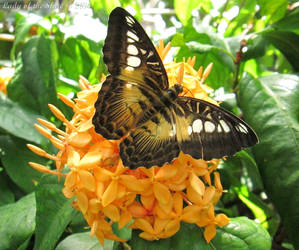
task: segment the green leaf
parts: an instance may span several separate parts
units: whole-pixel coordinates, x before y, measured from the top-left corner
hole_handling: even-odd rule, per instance
[[[299,174],[298,170],[299,160],[299,91],[299,77],[292,75],[275,74],[254,79],[247,74],[240,83],[240,91],[239,95],[240,105],[246,119],[259,135],[260,143],[253,148],[253,152],[261,174],[267,194],[274,204],[282,219],[287,232],[295,247],[299,247],[298,229],[299,221],[299,213],[298,209],[299,203]]]
[[[14,194],[9,186],[7,179],[7,177],[2,170],[1,172],[0,170],[0,206],[5,205],[11,203],[13,203],[15,200]],[[1,151],[1,145],[0,147],[0,153]]]
[[[216,237],[212,241],[216,249],[226,250],[237,249],[249,249],[270,250],[272,241],[270,236],[266,230],[259,224],[251,220],[246,217],[239,217],[235,218],[231,218],[230,223],[226,226],[222,228],[217,228],[217,232]]]
[[[273,28],[280,31],[285,31],[294,32],[299,35],[299,25],[298,27],[299,19],[299,8],[295,8],[292,12],[288,14],[282,19],[272,25]]]
[[[278,228],[280,221],[278,214],[276,214],[274,210],[267,205],[259,196],[254,194],[255,193],[250,192],[247,186],[243,185],[242,187],[235,187],[235,191],[236,191],[240,200],[251,210],[255,217],[272,236],[274,236]]]
[[[192,249],[199,249],[203,250],[214,249],[228,250],[235,249],[250,249],[269,250],[271,246],[271,239],[268,233],[262,226],[247,218],[243,217],[236,218],[232,218],[229,224],[222,228],[218,227],[216,237],[208,245],[203,236],[203,229],[193,224],[181,223],[181,227],[178,233],[176,233],[173,237],[166,239],[162,239],[158,241],[152,241],[152,242],[144,240],[138,237],[139,231],[133,230],[133,237],[131,241],[132,249],[156,250],[169,249],[175,250]]]
[[[0,136],[0,152],[2,152],[1,159],[7,173],[12,180],[22,189],[26,192],[32,192],[35,188],[34,181],[38,181],[42,175],[40,172],[32,168],[28,164],[28,162],[31,161],[43,164],[45,164],[45,160],[31,152],[25,145],[25,141],[6,135],[8,136]]]
[[[30,110],[15,103],[10,100],[0,91],[0,128],[4,129],[9,133],[17,137],[39,144],[45,143],[46,141],[44,137],[34,128],[33,124],[36,123],[36,119],[42,116],[39,116]]]
[[[174,0],[174,6],[176,13],[176,14],[181,22],[184,24],[182,25],[187,25],[187,24],[189,20],[192,16],[192,11],[200,6],[201,1],[199,0]]]
[[[17,62],[17,71],[8,87],[8,95],[13,101],[17,102],[21,105],[25,105],[29,108],[34,110],[38,113],[48,118],[53,117],[53,116],[48,107],[49,102],[60,108],[60,102],[57,101],[56,93],[57,69],[57,54],[55,41],[44,37],[44,36],[30,38],[25,44],[21,56]],[[65,109],[61,110],[65,112]]]
[[[24,82],[24,78],[26,77],[23,72],[23,66],[22,57],[23,56],[19,55],[16,61],[16,69],[15,73],[13,77],[7,86],[7,94],[9,98],[13,101],[17,103],[21,106],[24,106],[36,112],[37,113],[39,113],[39,108],[37,104],[36,106],[36,101],[33,97],[31,92],[25,87]]]
[[[50,103],[55,105],[57,103],[56,90],[55,86],[56,82],[56,75],[57,67],[56,63],[57,59],[57,55],[56,46],[54,40],[48,39],[43,36],[35,37],[29,40],[24,46],[22,53],[23,67],[23,71],[24,75],[23,77],[24,85],[32,95],[32,98],[36,101],[36,105],[39,107],[40,113],[46,117],[51,117],[52,115],[48,107],[49,102]]]
[[[61,63],[65,76],[66,77],[78,81],[79,75],[85,76],[90,82],[94,83],[98,82],[97,78],[97,67],[99,62],[100,56],[101,48],[98,44],[91,40],[83,36],[78,36],[77,38],[69,37],[63,45],[60,51],[60,55]]]
[[[288,0],[279,0],[273,1],[263,0],[259,0],[257,1],[260,7],[261,15],[264,16],[270,16],[270,20],[274,22],[280,19],[285,15],[287,8],[288,4]]]
[[[24,42],[27,37],[31,27],[36,24],[37,24],[41,21],[42,17],[32,13],[28,14],[28,16],[23,15],[19,12],[17,12],[16,15],[16,19],[17,23],[15,33],[15,38],[13,46],[11,53],[13,57],[17,57],[16,56],[21,49],[24,43]]]
[[[258,167],[252,155],[247,152],[248,151],[243,150],[237,153],[236,153],[235,157],[239,159],[241,161],[242,165],[245,169],[246,175],[248,176],[243,176],[244,178],[243,183],[247,185],[246,186],[251,187],[251,190],[249,191],[253,191],[253,189],[260,190],[264,189],[263,184],[259,171]],[[246,183],[246,180],[247,182],[249,178],[250,182],[251,183]]]
[[[35,250],[53,249],[61,235],[64,231],[71,220],[75,214],[75,210],[71,207],[72,199],[68,199],[63,196],[62,191],[64,179],[59,182],[58,181],[56,176],[44,176],[41,181],[36,190],[36,233],[34,249]]]
[[[253,37],[248,40],[247,48],[249,49],[243,54],[242,60],[245,61],[250,59],[255,58],[261,57],[265,55],[267,46],[268,44],[267,42],[262,36],[258,35],[256,36],[251,36]]]
[[[298,48],[299,40],[299,35],[296,34],[292,32],[288,32],[271,30],[269,31],[265,31],[261,33],[264,39],[270,43],[271,43],[278,49],[283,53],[286,58],[290,63],[294,69],[295,71],[299,71],[299,63],[298,65],[299,57],[299,46]]]
[[[59,243],[55,250],[71,250],[69,249],[76,250],[83,250],[81,249],[88,250],[111,250],[113,246],[113,241],[109,240],[105,240],[104,245],[105,246],[101,246],[99,242],[95,236],[93,237],[90,236],[90,232],[85,232],[87,233],[81,233],[73,234],[69,236]]]
[[[36,213],[35,204],[35,198],[33,193],[24,197],[14,204],[10,204],[0,207],[0,239],[0,249],[16,249],[28,240],[32,235],[34,231],[35,227],[35,211]]]
[[[112,224],[112,228],[114,233],[119,237],[123,239],[127,240],[131,239],[132,235],[132,229],[128,228],[128,226],[132,223],[130,223],[121,229],[119,229],[118,224],[117,222],[116,222]]]
[[[178,60],[176,61],[183,61],[183,58],[191,57],[196,56],[196,63],[194,67],[197,70],[201,65],[205,68],[211,63],[213,63],[213,67],[210,74],[205,82],[211,87],[216,89],[224,86],[227,90],[231,88],[233,68],[233,62],[232,58],[228,57],[222,50],[214,46],[210,45],[200,44],[194,42],[192,43],[188,43],[187,46],[183,46],[180,50],[176,57]],[[221,72],[221,74],[218,73]]]
[[[250,1],[242,1],[242,2],[238,4],[240,8],[239,14],[232,20],[228,23],[228,27],[226,28],[224,36],[227,37],[231,36],[232,37],[235,35],[241,35],[244,31],[244,24],[247,24],[251,23],[256,22],[257,19],[255,18],[256,10],[256,0],[252,0]],[[234,4],[234,2],[233,1],[229,1],[226,3],[230,4],[230,3]]]

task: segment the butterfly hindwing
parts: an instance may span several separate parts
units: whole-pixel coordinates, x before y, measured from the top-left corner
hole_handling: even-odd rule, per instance
[[[160,92],[159,89],[168,89],[168,79],[162,62],[157,52],[149,38],[141,26],[133,16],[121,8],[116,8],[111,13],[109,19],[107,35],[103,49],[104,57],[104,61],[108,68],[108,71],[114,76],[120,79],[131,81],[147,86],[147,85],[154,91]]]
[[[185,153],[189,154],[193,157],[199,159],[210,160],[213,158],[220,158],[224,156],[230,156],[244,148],[251,146],[257,143],[257,137],[251,128],[243,121],[231,113],[222,108],[205,101],[188,97],[178,97],[176,104],[173,109],[175,114],[176,127],[177,133],[177,138],[180,149]]]
[[[174,124],[172,121],[172,115],[166,106],[165,109],[158,112],[140,126],[130,133],[128,137],[120,144],[120,155],[125,166],[128,166],[132,169],[142,166],[148,167],[155,166],[161,166],[166,163],[171,161],[179,155],[179,149],[176,138]]]

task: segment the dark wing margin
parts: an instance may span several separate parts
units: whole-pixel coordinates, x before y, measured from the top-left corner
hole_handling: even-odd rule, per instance
[[[151,41],[141,26],[134,17],[122,8],[116,7],[111,13],[109,18],[107,35],[103,49],[104,61],[108,68],[110,74],[120,79],[128,81],[140,82],[148,84],[153,91],[156,89],[167,89],[169,85],[167,75],[162,62],[158,54]]]
[[[147,121],[130,133],[120,145],[120,155],[124,165],[133,169],[144,166],[144,167],[149,168],[153,166],[161,166],[168,162],[171,163],[174,158],[178,157],[180,151],[177,143],[174,125],[172,121],[171,112],[166,108],[157,112]]]
[[[185,97],[179,97],[176,104],[173,109],[175,119],[178,144],[182,152],[186,153],[197,159],[211,160],[213,158],[220,158],[224,156],[231,156],[244,148],[254,145],[259,141],[255,133],[250,127],[249,125],[231,113],[222,108],[205,101],[193,98]]]

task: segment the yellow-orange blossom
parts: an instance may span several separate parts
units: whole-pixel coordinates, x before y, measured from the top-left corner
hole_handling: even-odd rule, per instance
[[[172,236],[179,230],[181,221],[196,224],[200,227],[205,227],[204,234],[207,243],[216,235],[216,226],[224,226],[230,221],[224,214],[214,215],[214,206],[222,195],[222,187],[219,174],[216,169],[219,160],[213,160],[209,162],[194,159],[188,155],[182,153],[170,164],[166,164],[162,167],[140,168],[133,170],[124,167],[119,156],[119,141],[113,141],[107,140],[95,132],[92,123],[92,118],[94,114],[94,104],[97,98],[101,85],[91,85],[82,76],[79,81],[82,91],[77,93],[77,98],[73,101],[61,94],[57,94],[62,101],[73,109],[74,115],[70,122],[53,104],[49,106],[54,115],[64,123],[65,131],[56,128],[52,123],[39,119],[40,124],[54,132],[55,136],[39,125],[35,125],[38,131],[48,138],[59,151],[56,155],[50,155],[36,146],[27,145],[33,152],[56,162],[57,172],[41,165],[30,161],[29,165],[41,171],[65,177],[63,193],[68,198],[76,197],[74,207],[81,211],[91,229],[91,235],[96,235],[102,245],[105,238],[120,241],[124,241],[114,234],[111,226],[113,222],[117,222],[120,229],[132,221],[130,228],[143,230],[138,236],[148,240],[155,240]],[[194,68],[195,58],[189,58],[186,62],[178,63],[172,62],[165,65],[169,80],[170,86],[176,83],[181,83],[190,91],[185,93],[215,103],[208,96],[208,92],[212,90],[203,84],[211,69],[212,64],[208,66],[204,72],[202,67],[196,72]],[[161,41],[157,49],[163,61],[170,48],[170,43],[165,47]],[[67,165],[70,171],[65,175],[60,172]],[[214,183],[210,180],[212,172],[214,176]]]

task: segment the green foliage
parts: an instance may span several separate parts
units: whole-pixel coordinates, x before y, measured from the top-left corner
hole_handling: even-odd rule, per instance
[[[72,200],[64,197],[61,191],[63,187],[63,181],[58,182],[57,177],[53,176],[47,176],[42,178],[39,185],[35,191],[36,197],[36,229],[35,234],[36,236],[34,249],[53,249],[61,235],[64,231],[66,227],[70,222],[75,215],[75,210],[71,207]]]
[[[299,161],[298,162],[299,144],[299,118],[298,114],[299,106],[299,78],[294,75],[285,74],[285,75],[277,74],[254,79],[246,75],[240,83],[240,104],[246,118],[256,129],[260,139],[260,143],[253,149],[254,153],[267,193],[278,211],[284,222],[290,237],[296,245],[299,244],[297,235],[298,231],[295,222],[298,217],[298,211],[297,207],[299,203],[298,195],[299,179],[297,174]],[[256,115],[259,119],[255,119]],[[249,101],[254,99],[255,101]]]
[[[113,241],[109,240],[105,240],[104,246],[101,246],[96,237],[91,238],[89,232],[84,232],[86,233],[79,233],[73,234],[64,239],[64,240],[60,242],[56,248],[56,250],[70,250],[68,249],[76,250],[80,250],[84,249],[91,250],[111,250],[113,247]]]
[[[286,0],[273,1],[259,0],[248,1],[232,0],[223,2],[207,0],[201,1],[188,0],[162,1],[173,12],[165,11],[161,16],[167,27],[176,31],[167,33],[165,28],[159,35],[160,27],[155,27],[153,33],[171,42],[177,62],[196,56],[195,69],[213,63],[213,70],[205,82],[217,91],[213,94],[216,99],[223,101],[222,105],[246,120],[256,132],[260,140],[259,144],[251,149],[241,152],[221,163],[220,170],[222,183],[226,191],[216,208],[216,212],[222,212],[231,217],[231,222],[225,227],[217,229],[216,237],[208,245],[203,236],[203,230],[193,225],[182,223],[180,231],[171,238],[150,242],[137,237],[140,232],[126,228],[119,230],[116,223],[113,227],[116,234],[128,240],[125,244],[107,240],[104,247],[100,246],[96,238],[90,238],[83,216],[71,207],[72,201],[62,196],[63,179],[46,176],[28,166],[29,161],[40,163],[55,169],[53,162],[35,155],[27,149],[26,144],[32,143],[54,154],[58,152],[33,128],[36,118],[47,119],[63,129],[63,125],[49,112],[48,104],[54,104],[68,117],[72,117],[72,110],[64,105],[57,97],[57,92],[73,98],[79,89],[78,80],[80,74],[95,84],[107,70],[103,62],[102,51],[109,13],[116,6],[133,7],[139,20],[143,20],[143,8],[138,1],[105,1],[89,0],[93,17],[89,17],[88,25],[96,21],[98,26],[91,26],[92,33],[101,35],[99,40],[87,33],[88,24],[80,28],[71,9],[67,10],[67,4],[57,12],[52,9],[44,10],[22,11],[16,9],[0,11],[0,33],[11,33],[14,37],[14,42],[8,41],[0,35],[0,66],[11,65],[15,66],[15,73],[7,88],[7,96],[0,92],[0,249],[130,249],[233,249],[266,249],[284,247],[288,249],[299,249],[298,229],[299,183],[298,171],[299,139],[299,65],[299,9]],[[241,58],[236,57],[241,51]]]
[[[238,217],[232,219],[229,225],[222,228],[218,228],[216,236],[209,244],[204,240],[202,229],[196,226],[185,223],[182,224],[179,232],[174,236],[170,238],[157,241],[149,242],[138,237],[138,231],[133,233],[132,244],[133,249],[159,250],[166,249],[202,249],[206,250],[213,249],[221,249],[225,250],[236,249],[255,249],[266,250],[271,248],[271,239],[265,229],[255,222],[244,217]],[[234,239],[232,243],[232,238]]]

